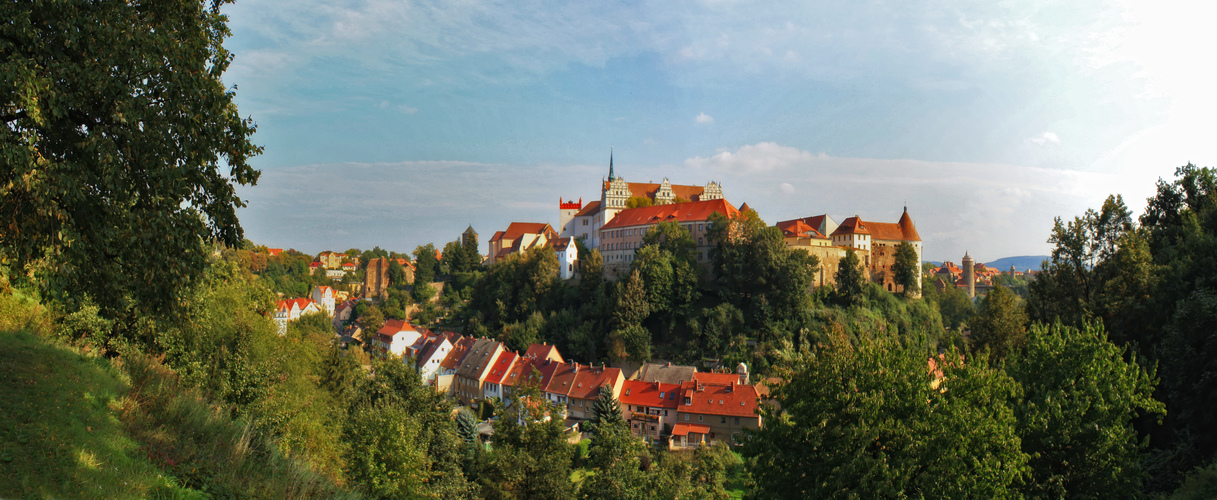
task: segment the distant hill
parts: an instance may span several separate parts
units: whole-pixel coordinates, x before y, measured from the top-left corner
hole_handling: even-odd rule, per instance
[[[985,266],[995,268],[1003,271],[1007,270],[1013,265],[1015,269],[1020,271],[1033,270],[1040,270],[1042,262],[1049,259],[1049,256],[1017,256],[1015,257],[1008,257],[985,263]]]

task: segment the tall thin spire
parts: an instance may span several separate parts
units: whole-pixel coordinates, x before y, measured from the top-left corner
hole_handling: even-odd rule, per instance
[[[608,179],[611,181],[615,180],[613,165],[613,148],[614,147],[610,146],[610,170]]]

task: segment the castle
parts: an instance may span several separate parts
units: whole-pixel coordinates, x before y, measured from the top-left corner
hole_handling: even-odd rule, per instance
[[[652,205],[665,205],[677,203],[717,200],[724,199],[721,185],[717,182],[710,182],[705,186],[679,185],[673,184],[666,178],[660,183],[639,183],[629,182],[615,175],[611,151],[608,179],[602,182],[601,199],[583,204],[581,197],[577,203],[559,199],[559,232],[562,237],[583,238],[590,248],[600,248],[600,229],[613,220],[620,211],[630,208],[628,204],[630,198],[647,198]]]

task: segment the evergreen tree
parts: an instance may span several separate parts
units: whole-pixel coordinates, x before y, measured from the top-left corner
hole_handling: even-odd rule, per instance
[[[593,404],[591,418],[586,421],[582,424],[583,429],[590,433],[594,436],[602,426],[620,425],[625,423],[618,400],[613,397],[612,389],[609,385],[605,385],[600,388],[597,398]]]
[[[1011,352],[1021,347],[1025,340],[1028,319],[1021,300],[1007,288],[995,285],[981,302],[981,311],[972,322],[969,340],[970,347],[973,352],[979,352],[988,348],[994,359],[1003,359]]]
[[[650,358],[650,332],[640,325],[650,313],[644,284],[639,271],[634,270],[627,281],[618,283],[619,292],[613,315],[614,329],[610,332],[609,339],[610,354],[616,359],[623,360],[627,359],[637,362],[642,362]]]

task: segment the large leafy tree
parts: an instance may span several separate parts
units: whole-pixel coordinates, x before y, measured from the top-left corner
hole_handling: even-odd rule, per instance
[[[755,459],[749,464],[760,498],[1005,498],[1017,496],[1014,486],[1026,460],[1014,431],[1015,417],[1007,402],[1016,392],[1016,384],[1004,373],[983,363],[964,363],[961,355],[953,350],[933,358],[920,348],[906,347],[890,337],[861,338],[856,346],[839,333],[813,355],[809,353],[787,374],[789,381],[772,392],[781,409],[763,408],[764,426],[751,434],[744,452]]]
[[[916,250],[909,242],[902,242],[896,246],[895,261],[892,266],[895,283],[901,286],[901,292],[907,296],[915,296],[920,294],[921,271],[921,264],[918,260]]]
[[[805,252],[793,250],[786,246],[781,231],[774,227],[766,227],[753,210],[731,218],[713,214],[710,218],[709,240],[715,246],[710,250],[721,298],[744,311],[748,326],[755,329],[770,327],[775,323],[791,320],[804,308],[816,269],[819,264],[818,259]]]
[[[1021,346],[1025,340],[1028,319],[1021,300],[1015,294],[1005,287],[995,286],[981,302],[980,312],[973,321],[969,339],[972,350],[976,353],[987,348],[995,359],[1000,359]]]
[[[173,0],[162,2],[4,2],[0,9],[0,102],[0,261],[42,277],[49,294],[68,300],[92,299],[106,315],[122,315],[136,307],[160,310],[177,300],[179,291],[202,273],[212,240],[238,247],[243,233],[235,209],[243,205],[234,187],[254,184],[260,174],[247,163],[261,149],[249,142],[255,126],[239,116],[232,91],[220,79],[233,58],[221,44],[229,32],[219,6],[225,1]]]
[[[1023,396],[1013,403],[1023,450],[1030,458],[1031,474],[1024,491],[1031,497],[1056,498],[1084,496],[1102,498],[1122,497],[1140,489],[1142,474],[1139,462],[1144,444],[1133,427],[1133,420],[1143,412],[1162,414],[1165,406],[1152,398],[1155,382],[1153,374],[1142,367],[1133,359],[1125,360],[1126,349],[1108,342],[1103,327],[1091,324],[1082,329],[1057,324],[1050,328],[1038,324],[1029,331],[1025,349],[1009,356],[1006,372],[1022,385]]]
[[[835,283],[834,297],[839,304],[846,306],[860,304],[865,298],[865,287],[867,282],[862,264],[853,248],[847,248],[845,257],[840,260],[837,271],[834,277]]]

